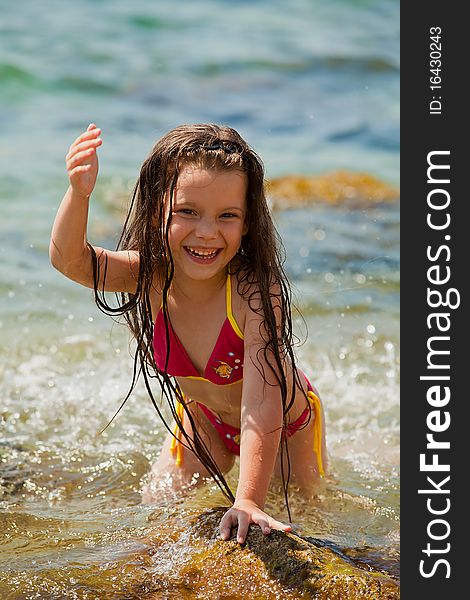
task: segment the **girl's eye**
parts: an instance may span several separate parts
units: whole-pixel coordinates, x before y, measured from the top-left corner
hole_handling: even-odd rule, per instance
[[[193,215],[196,213],[193,210],[189,209],[181,209],[176,212],[187,215]]]
[[[237,216],[236,214],[230,213],[223,213],[222,216],[222,218],[236,218]]]

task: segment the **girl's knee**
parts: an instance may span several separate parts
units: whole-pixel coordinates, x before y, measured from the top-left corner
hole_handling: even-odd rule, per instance
[[[175,445],[173,436],[168,434],[158,458],[152,466],[150,474],[150,484],[145,488],[144,497],[149,495],[149,487],[170,487],[174,490],[179,490],[190,485],[200,485],[212,477],[210,472],[196,454],[186,447]],[[209,439],[204,441],[215,463],[222,474],[228,473],[233,467],[236,457],[225,448]]]

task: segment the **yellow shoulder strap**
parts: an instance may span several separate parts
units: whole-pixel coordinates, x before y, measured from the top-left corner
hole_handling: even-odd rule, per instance
[[[227,316],[236,334],[242,339],[244,339],[244,336],[237,323],[232,312],[232,298],[231,281],[231,277],[229,272],[227,273],[226,288],[226,310]]]

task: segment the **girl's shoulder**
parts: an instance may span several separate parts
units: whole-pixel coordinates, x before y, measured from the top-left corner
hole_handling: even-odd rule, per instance
[[[255,270],[252,265],[237,256],[236,261],[232,261],[230,268],[230,272],[232,277],[233,302],[238,304],[240,312],[243,312],[244,320],[253,316],[253,313],[259,316],[263,313],[263,307],[270,303],[274,308],[279,305],[279,301],[282,294],[282,286],[273,276],[263,277],[258,277]]]

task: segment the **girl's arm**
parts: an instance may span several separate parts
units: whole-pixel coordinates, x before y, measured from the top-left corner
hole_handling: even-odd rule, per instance
[[[72,144],[66,157],[66,163],[70,184],[57,213],[52,229],[49,253],[52,265],[69,278],[90,288],[94,288],[91,251],[87,244],[86,232],[88,217],[89,198],[94,188],[98,172],[97,148],[101,145],[100,130],[92,123]],[[113,252],[94,246],[103,273],[105,258],[107,258],[106,291],[134,292],[136,288],[136,282],[139,269],[139,257],[138,252],[125,251]],[[98,287],[102,289],[102,280]]]
[[[276,530],[289,531],[291,527],[273,519],[264,512],[264,506],[279,447],[283,421],[283,412],[280,388],[263,356],[262,350],[265,344],[260,334],[262,318],[249,309],[250,314],[247,319],[244,332],[245,342],[244,374],[241,413],[240,466],[239,481],[234,505],[222,518],[219,528],[222,539],[229,539],[231,528],[238,525],[237,542],[244,543],[250,523],[257,523],[265,534],[269,534],[271,528]]]

